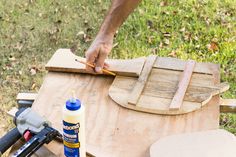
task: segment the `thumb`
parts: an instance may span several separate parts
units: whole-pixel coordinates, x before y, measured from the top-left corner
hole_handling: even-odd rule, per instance
[[[105,59],[106,59],[108,55],[104,50],[105,49],[101,48],[99,54],[98,58],[97,58],[95,70],[97,73],[102,73],[102,70],[104,66]]]

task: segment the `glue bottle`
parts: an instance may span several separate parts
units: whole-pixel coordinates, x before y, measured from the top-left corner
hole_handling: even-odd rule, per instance
[[[63,109],[63,137],[64,151],[64,155],[67,157],[86,157],[85,140],[85,109],[83,105],[81,104],[80,100],[74,98],[70,98],[66,103]]]

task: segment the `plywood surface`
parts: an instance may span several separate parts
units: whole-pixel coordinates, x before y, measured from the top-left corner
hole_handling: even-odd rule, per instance
[[[236,151],[235,146],[236,148],[236,137],[232,134],[224,130],[219,129],[217,130],[213,130],[193,133],[189,133],[169,136],[162,138],[153,144],[150,149],[150,156],[153,157],[235,157]]]
[[[87,73],[89,72],[85,70],[85,65],[74,60],[76,59],[84,62],[87,59],[77,56],[70,51],[70,49],[58,49],[49,61],[46,66],[46,69],[50,71],[68,72],[79,73]],[[120,60],[112,59],[107,59],[106,61],[109,65],[109,70],[117,74],[117,75],[128,76],[138,77],[140,74],[143,67],[145,61],[145,57],[141,57],[141,58],[123,60],[119,59]]]
[[[67,99],[71,97],[71,91],[76,90],[76,95],[82,102],[85,106],[86,110],[86,141],[88,145],[97,151],[98,156],[102,156],[107,153],[109,157],[149,157],[149,147],[160,138],[165,136],[179,133],[199,131],[204,130],[217,129],[219,124],[219,96],[214,96],[208,104],[197,111],[188,114],[176,116],[166,116],[144,113],[131,110],[122,107],[114,102],[108,95],[108,90],[112,83],[114,78],[113,77],[86,75],[88,74],[75,74],[63,73],[49,72],[46,77],[35,101],[33,107],[37,112],[51,121],[54,127],[60,130],[62,129],[62,107]],[[58,156],[63,156],[63,145],[52,143],[48,145],[49,149]],[[219,74],[217,71],[214,75],[213,82],[219,83]]]

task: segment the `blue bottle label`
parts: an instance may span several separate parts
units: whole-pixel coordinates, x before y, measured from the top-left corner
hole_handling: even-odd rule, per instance
[[[79,135],[80,123],[75,124],[66,122],[67,121],[63,121],[63,135],[64,151],[64,155],[67,157],[78,157],[80,156],[80,152],[79,150],[80,146]]]

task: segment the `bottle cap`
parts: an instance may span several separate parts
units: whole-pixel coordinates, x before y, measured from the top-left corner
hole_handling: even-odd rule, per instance
[[[72,111],[80,109],[81,105],[81,101],[78,99],[72,98],[66,101],[66,107],[68,110],[72,110]]]

